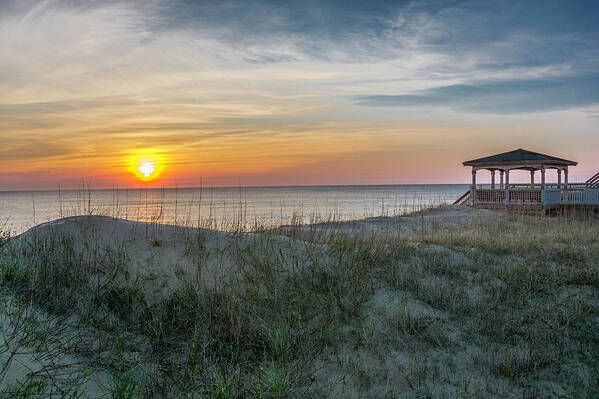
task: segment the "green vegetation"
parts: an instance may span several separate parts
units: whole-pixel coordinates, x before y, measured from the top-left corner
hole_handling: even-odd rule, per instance
[[[5,321],[0,329],[0,398],[75,397],[94,397],[94,389],[113,398],[171,397],[176,398],[449,397],[532,397],[590,398],[599,396],[599,224],[596,220],[507,216],[475,219],[459,224],[438,222],[415,224],[410,235],[393,226],[377,235],[323,234],[316,230],[264,230],[230,249],[238,269],[207,286],[192,279],[161,299],[152,301],[144,294],[147,282],[132,276],[118,260],[124,256],[80,256],[70,237],[57,234],[32,239],[27,249],[0,249],[0,319]],[[7,375],[18,352],[39,358],[39,368],[9,383]],[[184,251],[193,254],[199,275],[209,251],[202,231],[190,235]],[[305,256],[281,249],[281,234],[288,234]],[[147,245],[160,248],[168,244],[152,238]],[[81,389],[85,381],[99,381],[92,389]]]

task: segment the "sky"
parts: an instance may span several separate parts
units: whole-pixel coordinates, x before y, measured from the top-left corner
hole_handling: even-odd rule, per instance
[[[134,187],[371,184],[469,183],[471,173],[461,162],[519,147],[580,162],[570,172],[570,182],[584,181],[599,170],[599,1],[300,1],[218,1],[146,0],[142,1],[0,0],[0,190],[80,188],[84,181],[93,188]],[[529,180],[527,172],[510,174],[513,182]],[[147,178],[139,170],[144,163],[152,172]],[[485,182],[488,174],[481,171],[478,181]]]

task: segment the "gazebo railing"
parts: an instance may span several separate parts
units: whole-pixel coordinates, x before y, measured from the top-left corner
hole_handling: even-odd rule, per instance
[[[513,188],[508,190],[509,194],[509,203],[536,203],[541,204],[541,189],[531,189],[517,188]]]
[[[506,203],[506,194],[509,195],[509,203],[530,203],[541,204],[542,200],[541,189],[519,188],[510,188],[509,190],[499,189],[476,189],[474,198],[476,203]]]
[[[505,202],[505,190],[491,189],[475,189],[475,202],[480,203],[501,203]]]

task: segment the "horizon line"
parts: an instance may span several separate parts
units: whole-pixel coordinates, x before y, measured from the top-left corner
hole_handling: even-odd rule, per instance
[[[56,189],[28,189],[0,190],[0,193],[21,192],[41,192],[64,191],[98,191],[121,190],[141,190],[145,189],[158,190],[164,189],[168,190],[187,189],[201,189],[248,188],[290,188],[313,187],[352,187],[401,186],[437,186],[460,185],[468,185],[471,183],[386,183],[384,184],[327,184],[305,185],[249,185],[245,186],[241,185],[231,186],[192,186],[158,187],[123,187],[101,188],[92,188],[62,189],[60,187]]]

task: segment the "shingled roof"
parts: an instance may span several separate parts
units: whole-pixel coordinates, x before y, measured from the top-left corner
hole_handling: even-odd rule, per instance
[[[516,149],[516,150],[489,156],[464,162],[463,166],[480,166],[489,164],[493,165],[508,164],[508,165],[525,163],[530,164],[548,164],[557,165],[555,164],[573,166],[577,165],[577,162],[551,156],[530,151],[523,149]]]

